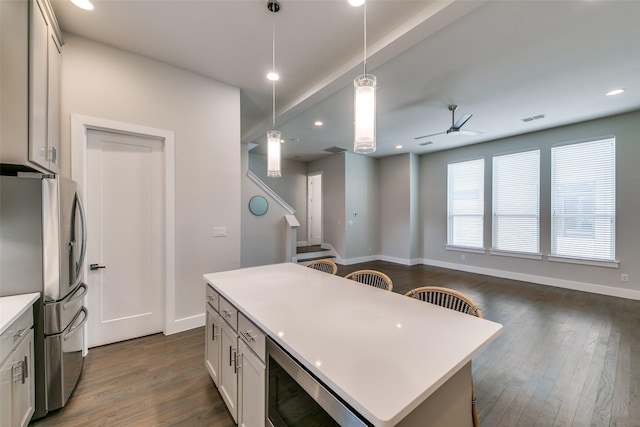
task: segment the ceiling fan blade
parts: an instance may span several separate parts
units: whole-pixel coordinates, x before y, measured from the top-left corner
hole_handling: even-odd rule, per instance
[[[476,136],[482,134],[482,132],[477,131],[460,129],[458,132],[458,134],[468,136]]]
[[[466,114],[461,117],[454,123],[453,128],[460,128],[474,115],[470,114]]]
[[[417,140],[430,137],[439,135],[447,133],[445,132],[440,132],[438,133],[430,134],[417,137],[414,137],[414,140]]]

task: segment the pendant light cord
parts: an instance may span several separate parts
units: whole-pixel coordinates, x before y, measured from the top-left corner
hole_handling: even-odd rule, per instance
[[[364,51],[363,70],[364,70],[363,74],[366,75],[366,67],[367,55],[366,51],[367,47],[367,26],[366,13],[367,1],[365,0],[363,6],[364,26],[363,24],[364,32]]]
[[[273,13],[272,26],[272,72],[276,73],[275,66],[275,12],[271,12]],[[272,129],[276,130],[275,129],[275,80],[272,81]]]

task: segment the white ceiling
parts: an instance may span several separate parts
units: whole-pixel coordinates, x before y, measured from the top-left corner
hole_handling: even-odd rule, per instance
[[[590,0],[559,1],[521,0],[367,0],[367,70],[378,78],[377,152],[369,156],[378,157],[407,152],[424,153],[640,109],[640,1]],[[329,154],[323,150],[334,146],[352,149],[353,79],[362,72],[363,46],[363,8],[353,8],[344,0],[280,0],[281,10],[276,15],[267,10],[266,0],[93,0],[95,10],[88,12],[74,7],[69,0],[51,0],[62,30],[181,67],[241,89],[242,142],[266,143],[266,131],[271,129],[271,83],[264,77],[271,67],[272,23],[276,22],[276,67],[282,77],[276,84],[276,127],[284,137],[283,157],[309,160]],[[413,137],[444,131],[452,124],[448,104],[459,104],[457,115],[474,114],[464,128],[482,131],[480,136],[439,136],[418,140]],[[621,95],[607,98],[604,93],[620,86],[627,90]],[[523,123],[522,118],[544,114],[544,119]],[[313,125],[315,119],[325,122],[320,129]]]

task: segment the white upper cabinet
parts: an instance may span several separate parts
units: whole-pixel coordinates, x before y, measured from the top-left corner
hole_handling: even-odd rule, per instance
[[[0,162],[24,166],[44,172],[60,173],[60,95],[61,39],[59,29],[48,0],[20,0],[11,2],[0,1],[0,61],[2,68],[0,75],[0,90],[2,97],[0,104]]]

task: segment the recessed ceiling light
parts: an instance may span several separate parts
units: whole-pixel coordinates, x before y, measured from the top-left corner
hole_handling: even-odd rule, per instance
[[[271,72],[267,74],[267,79],[271,81],[275,81],[279,80],[279,75],[275,72]]]
[[[73,4],[82,9],[87,10],[93,10],[94,8],[93,4],[88,0],[71,0]]]
[[[626,90],[623,88],[619,88],[610,91],[606,93],[606,96],[613,96],[618,95],[624,92]]]
[[[314,122],[314,125],[318,127],[323,126],[324,123],[322,121],[318,120]]]
[[[401,145],[396,145],[395,148],[397,149],[401,149],[404,147]]]
[[[356,7],[362,6],[365,2],[365,0],[348,0],[348,2],[351,6]]]

